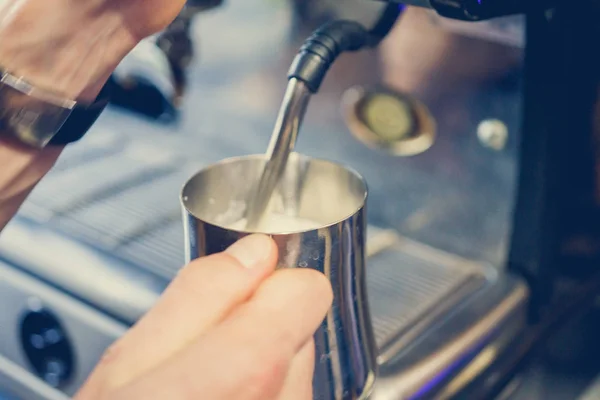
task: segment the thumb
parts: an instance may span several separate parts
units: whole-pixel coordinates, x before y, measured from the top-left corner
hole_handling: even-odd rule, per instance
[[[153,308],[125,335],[114,344],[105,355],[89,382],[89,388],[102,386],[103,390],[110,390],[124,385],[159,365],[221,321],[236,307],[251,297],[262,281],[274,271],[277,257],[277,251],[272,239],[263,235],[251,235],[240,240],[224,252],[196,260],[182,269]]]

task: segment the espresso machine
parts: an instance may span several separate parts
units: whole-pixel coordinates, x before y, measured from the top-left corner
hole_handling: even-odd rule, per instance
[[[179,15],[163,32],[145,39],[123,60],[111,76],[107,84],[110,88],[111,94],[111,103],[159,122],[168,124],[175,123],[178,119],[182,99],[185,95],[187,84],[187,76],[190,65],[198,56],[198,49],[191,37],[190,29],[199,15],[221,5],[222,0],[203,0],[197,1],[189,0]]]
[[[16,306],[0,311],[0,389],[26,399],[65,399],[77,391],[105,349],[151,307],[183,262],[183,238],[177,193],[182,184],[197,168],[231,155],[263,152],[285,84],[288,68],[304,39],[325,23],[337,20],[358,22],[373,35],[366,49],[341,55],[331,66],[311,103],[298,142],[298,152],[343,162],[360,171],[370,186],[366,248],[366,281],[378,370],[371,399],[576,399],[599,398],[594,380],[600,366],[592,363],[572,390],[553,386],[570,371],[583,369],[573,353],[598,359],[592,324],[600,288],[597,221],[599,195],[596,162],[596,107],[600,66],[590,42],[599,35],[600,3],[590,0],[573,5],[551,0],[534,2],[523,0],[292,1],[273,4],[262,0],[195,1],[167,31],[150,40],[168,59],[171,100],[175,98],[182,121],[170,128],[131,118],[120,110],[108,110],[82,142],[71,147],[35,191],[0,239],[0,302]],[[30,339],[48,331],[58,332],[60,352],[28,346]],[[540,351],[563,369],[540,382],[535,372]],[[204,49],[197,68],[189,67],[197,33]],[[192,22],[196,12],[218,6],[196,28]],[[133,102],[117,72],[123,103]],[[227,25],[231,37],[209,35]],[[553,338],[562,329],[572,336]]]

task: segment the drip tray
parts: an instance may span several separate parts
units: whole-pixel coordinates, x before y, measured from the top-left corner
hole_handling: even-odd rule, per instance
[[[524,283],[486,264],[473,262],[406,239],[388,231],[370,230],[367,246],[367,286],[376,342],[378,346],[380,371],[372,400],[450,398],[454,392],[459,392],[466,380],[462,374],[468,374],[468,380],[483,372],[525,326],[526,307],[528,292]]]

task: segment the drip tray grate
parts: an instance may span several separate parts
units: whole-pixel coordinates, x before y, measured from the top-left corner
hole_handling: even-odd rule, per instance
[[[405,332],[413,328],[422,319],[436,314],[436,309],[447,309],[485,285],[490,276],[491,268],[462,259],[419,244],[398,238],[396,244],[369,257],[367,261],[367,287],[376,342],[380,350],[391,344]],[[456,294],[463,294],[462,298]]]

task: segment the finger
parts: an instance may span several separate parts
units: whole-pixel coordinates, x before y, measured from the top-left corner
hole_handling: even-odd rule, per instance
[[[315,356],[315,352],[314,341],[311,339],[300,351],[293,360],[284,383],[283,388],[280,392],[278,398],[280,400],[313,400],[313,380]]]
[[[332,300],[332,291],[328,280],[321,274],[313,270],[299,269],[285,269],[277,272],[267,279],[256,292],[251,300],[241,306],[221,324],[210,331],[171,360],[112,397],[114,399],[127,399],[142,395],[148,400],[202,398],[214,400],[269,400],[277,398],[287,376],[291,361],[313,334],[324,318]]]
[[[222,253],[196,260],[183,269],[173,281],[158,302],[147,315],[120,340],[102,362],[103,367],[110,365],[110,377],[104,377],[103,385],[109,389],[124,384],[161,363],[211,327],[218,323],[234,308],[248,299],[260,284],[275,268],[277,256],[277,249],[269,237],[261,235],[252,235],[244,238]]]

